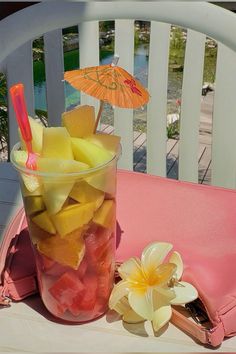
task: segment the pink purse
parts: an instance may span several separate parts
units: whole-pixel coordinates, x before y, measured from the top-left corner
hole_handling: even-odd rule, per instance
[[[117,217],[119,222],[118,237],[117,259],[121,262],[133,256],[139,256],[146,245],[155,241],[164,241],[172,243],[175,250],[181,254],[184,264],[183,280],[191,283],[198,289],[200,301],[190,305],[189,311],[186,315],[182,308],[176,308],[172,319],[173,323],[203,343],[218,347],[224,338],[236,335],[236,203],[236,191],[220,188],[189,183],[138,173],[120,172],[118,180],[118,213]],[[189,318],[195,319],[198,324]]]
[[[133,256],[139,256],[146,245],[155,241],[164,241],[171,242],[174,246],[174,250],[180,252],[185,266],[183,279],[193,284],[198,290],[200,299],[190,304],[186,308],[176,307],[173,312],[172,322],[177,326],[204,344],[208,344],[214,347],[218,346],[224,338],[236,335],[236,284],[235,280],[236,268],[236,191],[182,182],[143,174],[124,171],[118,171],[117,228],[117,262],[119,263]],[[0,250],[0,269],[3,281],[0,285],[0,292],[3,304],[5,296],[10,297],[14,300],[19,300],[38,291],[37,287],[33,254],[30,246],[23,209],[17,214],[6,232]]]
[[[5,232],[0,247],[0,272],[1,276],[0,281],[0,305],[9,305],[11,300],[18,301],[28,296],[37,292],[36,270],[33,252],[30,242],[24,210],[22,207],[15,216]]]

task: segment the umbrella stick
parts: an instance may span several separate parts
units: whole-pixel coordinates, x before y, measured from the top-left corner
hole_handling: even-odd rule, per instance
[[[97,115],[97,116],[94,129],[94,133],[96,133],[96,132],[98,125],[100,119],[104,104],[104,101],[101,100],[100,102],[100,106],[99,111]]]

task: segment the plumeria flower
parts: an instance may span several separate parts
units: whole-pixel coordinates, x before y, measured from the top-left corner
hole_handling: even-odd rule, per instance
[[[138,258],[131,258],[123,263],[118,270],[120,276],[122,280],[114,286],[109,301],[109,307],[119,313],[126,322],[134,323],[146,320],[152,321],[154,330],[157,331],[162,327],[170,320],[172,313],[171,305],[178,305],[187,303],[195,300],[198,296],[197,290],[190,284],[180,280],[183,272],[183,263],[180,255],[177,251],[172,253],[167,262],[163,263],[173,247],[170,243],[155,242],[149,245],[142,251],[141,260]]]

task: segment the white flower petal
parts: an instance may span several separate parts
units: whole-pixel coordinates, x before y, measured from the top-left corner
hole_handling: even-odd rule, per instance
[[[154,331],[157,331],[161,328],[167,323],[168,323],[170,319],[172,314],[172,310],[170,305],[166,305],[159,308],[154,312],[154,316],[152,321],[153,325]]]
[[[144,318],[140,316],[131,308],[129,310],[124,313],[123,318],[122,318],[124,322],[129,323],[135,323],[144,322],[145,320]]]
[[[153,277],[157,279],[156,280],[157,287],[164,286],[172,279],[176,271],[176,265],[172,263],[163,263],[156,268],[156,271],[154,271],[151,273],[152,275],[151,279],[149,274],[149,277],[151,280]]]
[[[123,315],[129,311],[130,311],[131,308],[128,301],[127,297],[126,296],[122,298],[116,303],[116,304],[113,308],[115,311],[121,315]]]
[[[126,280],[127,278],[132,277],[132,278],[138,275],[139,276],[141,275],[142,277],[142,272],[140,264],[140,260],[137,258],[130,258],[130,259],[126,261],[119,267],[118,271],[122,279]]]
[[[109,307],[110,309],[114,309],[116,305],[120,300],[121,299],[128,294],[129,291],[128,282],[124,281],[121,281],[115,285],[111,293],[109,300]]]
[[[173,305],[177,305],[184,304],[190,302],[194,300],[198,297],[198,293],[195,287],[192,285],[186,282],[180,282],[173,287],[176,295],[176,297],[169,302]]]
[[[173,247],[172,245],[168,243],[157,242],[149,245],[144,249],[142,253],[141,260],[142,266],[145,272],[148,273],[151,271],[155,270],[163,261],[172,248]]]
[[[183,262],[181,256],[178,252],[174,251],[176,252],[173,252],[169,260],[170,263],[173,263],[177,266],[176,275],[178,281],[182,276],[183,270]]]
[[[152,291],[148,291],[145,293],[136,292],[130,291],[128,295],[128,300],[131,307],[137,314],[145,319],[150,320],[152,320],[154,313],[153,306]]]
[[[155,300],[154,304],[157,301],[157,305],[159,308],[160,299],[162,299],[163,304],[169,304],[171,300],[175,298],[175,293],[173,289],[168,287],[169,286],[162,286],[164,287],[159,287],[155,289],[155,292],[156,294],[154,298]],[[154,306],[155,309],[155,304]],[[157,300],[155,299],[157,298]]]

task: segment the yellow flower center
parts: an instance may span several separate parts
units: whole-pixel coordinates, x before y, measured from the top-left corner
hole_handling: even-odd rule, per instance
[[[167,284],[172,277],[177,268],[175,264],[171,263],[166,263],[168,264],[162,264],[155,269],[154,267],[150,266],[149,269],[144,270],[143,268],[139,271],[134,274],[133,274],[127,279],[130,283],[130,287],[135,291],[140,292],[146,292],[147,288],[152,287],[163,286],[161,285]]]

